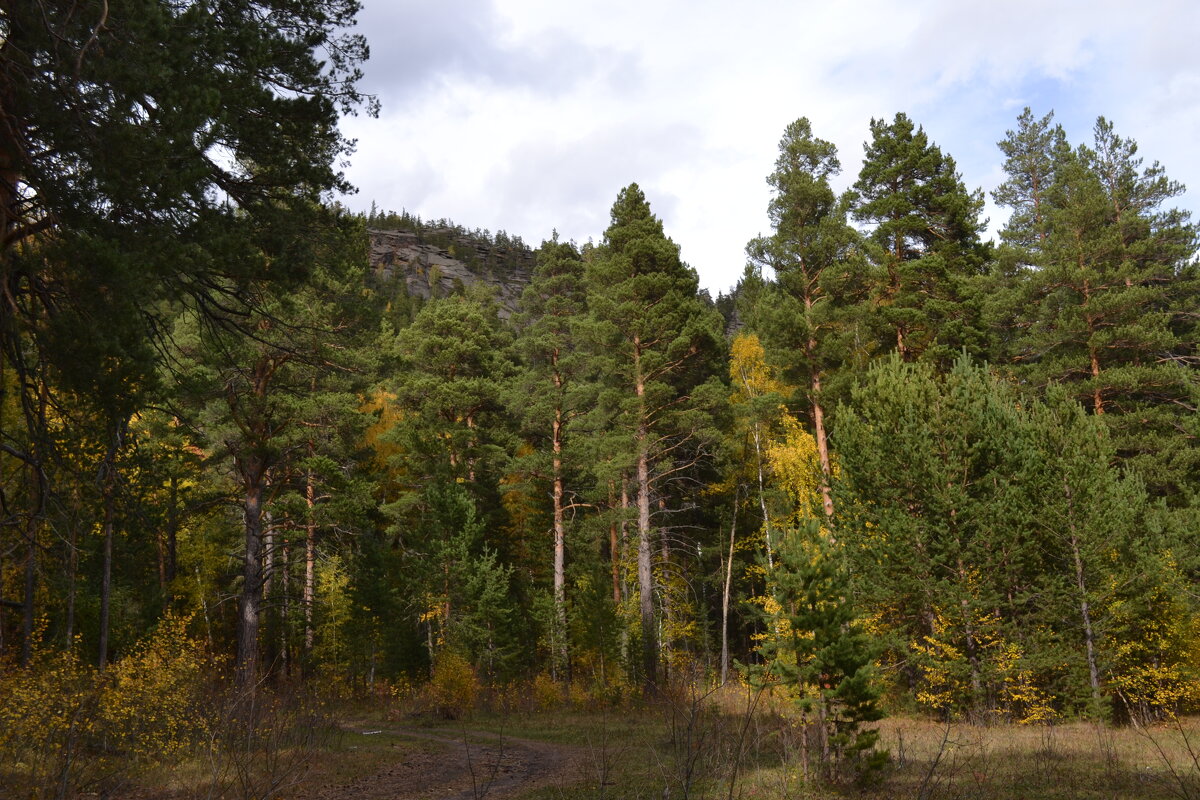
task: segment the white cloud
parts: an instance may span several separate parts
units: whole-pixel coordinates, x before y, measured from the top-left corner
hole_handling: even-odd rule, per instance
[[[556,227],[565,238],[601,237],[618,189],[637,180],[704,284],[715,290],[730,287],[742,272],[745,241],[766,228],[767,176],[783,127],[798,115],[811,118],[816,134],[839,145],[847,186],[857,172],[869,119],[906,111],[957,161],[968,186],[990,189],[1002,178],[997,142],[1025,103],[1041,114],[1054,107],[1073,141],[1086,141],[1096,114],[1104,114],[1179,180],[1200,184],[1200,170],[1189,152],[1200,131],[1200,71],[1193,64],[1190,39],[1200,26],[1200,7],[1171,0],[1146,0],[1133,9],[1125,2],[890,2],[802,3],[765,0],[734,6],[709,0],[642,3],[541,0],[455,0],[434,4],[366,0],[362,23],[372,45],[367,84],[385,104],[382,119],[348,119],[346,129],[360,144],[348,176],[362,189],[350,206],[404,207],[428,217],[449,217],[470,227],[503,228],[535,243]],[[1002,214],[989,207],[995,228]]]

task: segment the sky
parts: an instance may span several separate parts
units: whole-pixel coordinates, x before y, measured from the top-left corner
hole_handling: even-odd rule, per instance
[[[470,228],[502,229],[535,246],[556,230],[564,239],[601,241],[618,190],[637,181],[685,259],[712,293],[731,289],[744,270],[746,242],[769,229],[767,176],[773,169],[783,128],[798,117],[809,117],[815,135],[837,145],[843,169],[835,188],[848,188],[857,176],[871,120],[906,112],[957,165],[966,187],[989,192],[1005,179],[997,145],[1027,105],[1038,117],[1052,111],[1073,144],[1090,143],[1096,116],[1105,115],[1119,135],[1136,140],[1146,165],[1159,160],[1170,177],[1194,188],[1172,202],[1188,210],[1200,208],[1200,60],[1196,57],[1200,4],[1194,0],[898,0],[786,1],[628,0],[364,0],[357,31],[366,35],[372,52],[360,87],[380,99],[380,115],[346,117],[342,131],[358,144],[344,171],[359,193],[341,200],[353,210],[407,210],[428,219],[446,218]],[[1008,215],[989,198],[985,211],[993,236]]]

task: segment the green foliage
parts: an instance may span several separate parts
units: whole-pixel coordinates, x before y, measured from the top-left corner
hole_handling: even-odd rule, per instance
[[[892,705],[985,721],[1040,723],[1076,716],[1163,720],[1200,704],[1196,602],[1187,587],[1200,571],[1194,533],[1199,480],[1195,227],[1170,204],[1183,189],[1101,119],[1091,145],[1072,149],[1050,115],[1022,114],[1000,145],[1007,174],[994,199],[1013,211],[996,250],[979,242],[981,195],[966,190],[953,162],[905,115],[875,122],[853,192],[837,195],[838,153],[800,118],[785,129],[770,183],[769,232],[748,244],[749,267],[735,294],[710,301],[636,183],[620,191],[599,245],[546,240],[534,256],[517,237],[388,213],[354,218],[318,199],[343,183],[333,162],[346,148],[333,123],[338,104],[362,101],[353,86],[363,42],[343,34],[356,2],[299,0],[249,30],[266,5],[235,0],[218,8],[110,1],[108,23],[94,27],[102,4],[40,1],[7,14],[0,70],[10,128],[0,132],[6,242],[0,254],[0,602],[1,770],[41,752],[39,781],[54,781],[66,752],[145,765],[187,752],[203,727],[223,758],[254,759],[275,745],[235,704],[195,716],[197,638],[236,667],[243,689],[279,709],[265,685],[297,678],[365,691],[397,677],[432,678],[427,707],[449,717],[473,707],[487,683],[582,703],[629,698],[631,686],[679,698],[681,685],[718,664],[762,650],[776,679],[792,688],[822,763],[867,763],[879,687]],[[516,314],[507,320],[484,286],[423,302],[367,278],[365,224],[402,228],[503,280],[537,262]],[[235,717],[255,729],[240,749],[226,729]],[[102,676],[81,653],[110,658]]]
[[[1121,460],[1144,477],[1152,493],[1178,506],[1187,502],[1195,484],[1199,459],[1193,439],[1179,433],[1192,417],[1200,388],[1194,367],[1195,343],[1187,309],[1195,305],[1199,285],[1191,262],[1197,245],[1197,231],[1184,212],[1163,207],[1184,188],[1168,178],[1159,163],[1144,168],[1135,142],[1116,135],[1111,124],[1101,117],[1096,123],[1093,147],[1081,146],[1073,151],[1056,144],[1054,178],[1038,211],[1043,217],[1036,270],[1026,280],[1013,357],[1022,378],[1038,388],[1055,381],[1070,388],[1075,398],[1109,423]]]
[[[875,366],[842,415],[835,439],[844,470],[836,534],[854,555],[857,592],[878,611],[872,623],[889,644],[885,660],[907,675],[919,702],[939,711],[978,714],[986,710],[1030,722],[1063,713],[1103,713],[1133,679],[1122,654],[1138,652],[1164,667],[1161,676],[1144,678],[1138,697],[1154,697],[1138,713],[1176,708],[1190,697],[1187,614],[1178,603],[1152,603],[1131,614],[1127,592],[1154,598],[1149,586],[1171,586],[1170,539],[1155,533],[1151,522],[1158,517],[1137,477],[1124,477],[1111,466],[1114,450],[1102,420],[1089,415],[1062,390],[1051,391],[1047,403],[1018,404],[1014,388],[963,358],[947,376],[894,359]],[[1138,612],[1146,626],[1133,624]]]
[[[829,541],[815,522],[785,531],[779,540],[775,567],[770,574],[772,600],[764,619],[769,630],[759,647],[765,664],[753,673],[761,680],[773,681],[788,688],[803,714],[803,726],[813,714],[817,739],[814,758],[827,778],[835,777],[848,769],[860,773],[880,768],[887,755],[873,750],[878,740],[878,731],[861,726],[882,718],[874,676],[874,646],[847,594],[849,579],[843,552]]]
[[[512,627],[511,585],[513,568],[498,562],[496,551],[488,546],[484,538],[485,526],[469,493],[460,484],[435,484],[425,489],[416,540],[409,544],[409,548],[419,548],[410,567],[423,591],[423,618],[430,631],[431,656],[435,666],[442,650],[454,651],[471,660],[480,671],[490,677],[505,676],[511,673],[518,657],[517,638]]]
[[[867,322],[863,313],[869,290],[868,268],[859,234],[847,224],[850,196],[837,197],[829,184],[842,170],[833,145],[814,136],[808,119],[802,118],[788,125],[781,142],[775,171],[767,178],[774,192],[767,211],[775,233],[752,240],[746,249],[753,265],[775,275],[748,313],[748,324],[762,335],[776,362],[788,366],[788,379],[800,389],[798,405],[811,421],[816,404],[826,404],[830,377],[845,390],[838,369],[858,365],[873,353],[862,339]]]
[[[974,351],[980,346],[972,304],[967,303],[969,278],[980,274],[985,253],[977,239],[985,224],[979,219],[983,204],[982,192],[967,192],[952,158],[944,154],[904,113],[898,113],[891,124],[882,119],[871,121],[872,140],[866,144],[864,162],[854,187],[853,218],[873,226],[869,239],[874,247],[871,256],[877,270],[873,281],[871,302],[882,324],[881,337],[907,360],[923,356],[947,365],[962,346]]]
[[[418,488],[433,478],[476,480],[494,471],[503,457],[504,428],[496,422],[503,409],[502,394],[505,379],[511,369],[507,351],[512,336],[500,326],[494,302],[484,295],[453,296],[429,302],[421,309],[411,326],[398,332],[392,346],[400,366],[390,386],[406,416],[390,435],[402,449],[400,455]]]
[[[590,315],[587,331],[601,385],[597,407],[588,424],[597,434],[591,444],[601,480],[627,476],[637,495],[637,573],[643,684],[647,693],[655,692],[660,651],[654,605],[651,550],[656,531],[651,523],[651,495],[661,501],[659,515],[668,509],[666,482],[695,475],[703,466],[709,449],[720,437],[713,423],[726,394],[717,375],[722,359],[721,316],[699,298],[696,272],[681,261],[678,246],[667,237],[638,185],[632,184],[621,191],[611,210],[611,223],[587,270]]]

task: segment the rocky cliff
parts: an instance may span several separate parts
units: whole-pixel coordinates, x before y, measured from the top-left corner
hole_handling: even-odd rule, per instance
[[[370,264],[374,280],[380,282],[403,280],[409,295],[426,299],[446,296],[466,286],[481,282],[495,288],[502,318],[507,318],[514,312],[521,294],[528,283],[534,266],[534,253],[519,241],[508,240],[492,242],[453,228],[434,228],[418,232],[395,230],[368,229],[370,248]]]

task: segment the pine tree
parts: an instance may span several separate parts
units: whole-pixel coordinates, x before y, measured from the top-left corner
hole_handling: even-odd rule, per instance
[[[1095,127],[1095,148],[1082,146],[1062,157],[1050,192],[1043,266],[1031,278],[1016,360],[1023,377],[1037,387],[1054,380],[1072,388],[1075,397],[1110,425],[1120,458],[1144,476],[1152,493],[1183,505],[1200,469],[1195,443],[1180,434],[1200,393],[1194,362],[1197,346],[1184,333],[1199,293],[1191,260],[1197,244],[1197,232],[1186,213],[1163,205],[1184,191],[1157,163],[1143,169],[1135,142],[1119,137],[1102,117]]]
[[[244,690],[253,687],[260,671],[264,601],[273,590],[280,549],[273,502],[284,494],[297,475],[304,475],[305,494],[316,478],[318,429],[326,426],[351,428],[341,442],[355,438],[357,405],[339,386],[353,370],[347,333],[361,305],[361,287],[365,265],[361,246],[356,250],[347,240],[361,241],[361,228],[343,219],[342,245],[314,254],[324,265],[301,292],[272,292],[269,285],[258,284],[254,307],[260,310],[247,332],[243,323],[211,324],[206,313],[192,306],[176,320],[177,363],[186,367],[185,395],[195,425],[215,461],[227,469],[242,508],[242,583],[238,591],[237,685]],[[311,591],[311,576],[306,576],[306,588]]]
[[[505,430],[496,420],[503,412],[503,387],[512,370],[509,350],[512,335],[501,326],[494,299],[477,289],[465,295],[457,294],[431,301],[422,308],[410,326],[398,332],[390,345],[401,364],[396,376],[389,384],[404,414],[390,436],[401,448],[411,478],[411,489],[417,491],[434,480],[467,481],[478,491],[486,491],[483,484],[496,479],[496,469],[505,456]]]
[[[553,561],[553,646],[552,675],[565,680],[568,674],[566,587],[566,513],[570,505],[566,485],[568,429],[583,410],[589,386],[586,381],[588,365],[577,328],[587,311],[584,265],[574,244],[559,241],[556,232],[552,239],[542,243],[537,255],[537,264],[513,322],[518,332],[515,348],[522,357],[522,370],[518,375],[509,409],[524,422],[524,429],[536,446],[537,463],[529,465],[536,471],[548,473],[552,486]],[[548,470],[542,469],[548,459]]]
[[[1038,549],[1028,547],[1027,535],[1037,504],[1029,498],[1025,477],[1035,466],[1037,455],[1023,429],[1011,390],[963,357],[945,377],[939,377],[930,363],[906,364],[895,355],[874,365],[841,412],[835,435],[842,472],[836,538],[857,556],[852,570],[863,602],[879,610],[882,627],[889,632],[886,661],[897,665],[919,698],[934,708],[982,710],[998,695],[995,660],[1019,630],[1007,627],[1018,619],[1030,576],[1046,574],[1046,568],[1027,561],[1040,558]]]
[[[621,440],[609,439],[617,449],[617,457],[632,474],[637,496],[638,573],[643,685],[647,694],[657,691],[659,651],[653,600],[652,553],[654,529],[651,522],[651,508],[666,502],[669,482],[705,458],[708,443],[716,440],[707,407],[717,403],[722,392],[708,380],[713,374],[713,358],[720,358],[721,316],[699,298],[697,274],[680,260],[678,247],[664,234],[661,221],[653,215],[641,189],[633,183],[621,191],[611,211],[611,222],[587,272],[592,333],[606,386],[599,402]]]
[[[1028,287],[1033,277],[1032,272],[1044,262],[1049,233],[1050,198],[1058,167],[1070,152],[1062,127],[1053,124],[1053,112],[1037,120],[1027,107],[1019,117],[1017,129],[1008,131],[998,145],[1005,157],[1004,168],[1008,178],[991,194],[996,202],[1011,209],[1011,214],[1000,234],[1002,243],[986,277],[981,278],[975,287],[980,300],[981,326],[987,333],[986,357],[994,363],[1009,363],[1013,358],[1028,300]]]
[[[870,241],[876,246],[874,257],[880,270],[873,300],[894,347],[904,360],[913,360],[928,352],[928,358],[948,363],[963,346],[973,350],[980,346],[971,307],[962,302],[969,293],[968,279],[981,273],[983,257],[978,237],[984,225],[979,218],[983,204],[982,192],[967,192],[952,160],[901,112],[890,124],[883,120],[871,120],[872,141],[865,145],[865,159],[855,184],[854,219],[872,226]]]
[[[290,256],[269,273],[274,281],[304,273],[304,231],[326,214],[318,202],[325,191],[348,188],[335,163],[351,146],[336,129],[340,113],[365,105],[372,114],[376,105],[355,88],[367,53],[365,37],[347,32],[360,6],[349,0],[307,0],[281,8],[250,0],[205,9],[151,0],[143,2],[33,0],[5,10],[0,79],[4,122],[0,136],[0,280],[5,306],[0,318],[0,349],[9,368],[28,376],[38,367],[25,362],[30,338],[61,366],[115,363],[150,376],[153,360],[132,357],[163,329],[153,309],[164,296],[192,295],[204,312],[228,309],[255,297],[241,288],[264,274],[261,252]],[[98,360],[41,346],[49,337],[66,335],[57,320],[100,313],[104,321],[74,343],[93,350]],[[26,424],[41,429],[43,423],[26,413]]]
[[[846,223],[847,201],[836,196],[828,182],[841,171],[834,145],[813,136],[809,121],[803,117],[789,125],[781,141],[776,169],[767,179],[775,192],[768,209],[775,234],[750,241],[747,250],[753,264],[773,270],[777,291],[766,295],[757,321],[775,349],[788,360],[795,380],[804,387],[802,407],[812,426],[820,454],[822,472],[826,479],[821,493],[826,516],[832,515],[833,507],[828,483],[831,471],[826,422],[827,401],[822,387],[828,375],[847,355],[844,348],[847,296],[865,269],[857,233]]]
[[[1059,614],[1047,608],[1047,627],[1054,628],[1056,621],[1074,620],[1074,624],[1064,624],[1062,647],[1047,647],[1048,654],[1062,652],[1076,666],[1071,677],[1086,674],[1086,695],[1080,689],[1084,681],[1075,679],[1058,688],[1059,699],[1095,715],[1107,715],[1111,692],[1106,679],[1113,646],[1120,646],[1112,635],[1110,587],[1127,579],[1122,573],[1136,574],[1136,542],[1145,519],[1150,515],[1143,487],[1135,477],[1121,477],[1112,465],[1114,450],[1106,427],[1100,418],[1087,414],[1062,386],[1052,386],[1045,403],[1032,405],[1027,423],[1040,451],[1039,468],[1023,477],[1039,502],[1035,521],[1040,530],[1037,539],[1051,556],[1046,595],[1063,600]]]
[[[1012,213],[1000,235],[1004,242],[1021,250],[1027,263],[1035,263],[1049,235],[1048,218],[1051,204],[1049,196],[1056,177],[1057,168],[1069,148],[1061,125],[1053,125],[1053,111],[1036,120],[1027,106],[1019,117],[1017,131],[1006,131],[1006,138],[997,144],[1005,156],[1004,168],[1007,178],[992,194],[997,204],[1011,208]]]
[[[51,494],[54,452],[48,409],[60,403],[54,373],[75,375],[106,393],[95,399],[123,405],[135,396],[105,375],[124,374],[142,389],[153,380],[164,335],[170,328],[169,302],[190,296],[203,315],[237,325],[256,298],[255,282],[296,280],[312,265],[305,252],[329,215],[319,202],[326,191],[349,189],[336,163],[351,147],[336,128],[340,113],[376,106],[355,87],[367,52],[365,38],[348,32],[360,5],[352,0],[305,0],[285,6],[248,0],[211,6],[163,2],[33,0],[4,7],[0,50],[0,367],[16,380],[0,380],[0,406],[14,398],[13,413],[0,417],[0,449],[32,471],[17,521],[27,542],[35,542]],[[31,551],[25,619],[25,640],[32,634],[35,554]]]
[[[869,769],[881,767],[886,754],[868,755],[878,740],[878,730],[861,727],[884,716],[876,703],[880,693],[874,682],[874,649],[871,636],[865,632],[849,598],[850,578],[842,554],[823,534],[816,520],[786,531],[779,541],[777,566],[772,572],[773,611],[764,618],[770,631],[759,648],[765,663],[756,671],[789,688],[803,713],[805,770],[815,759],[823,779],[832,779],[848,766]],[[808,752],[808,714],[815,716],[816,754]]]

